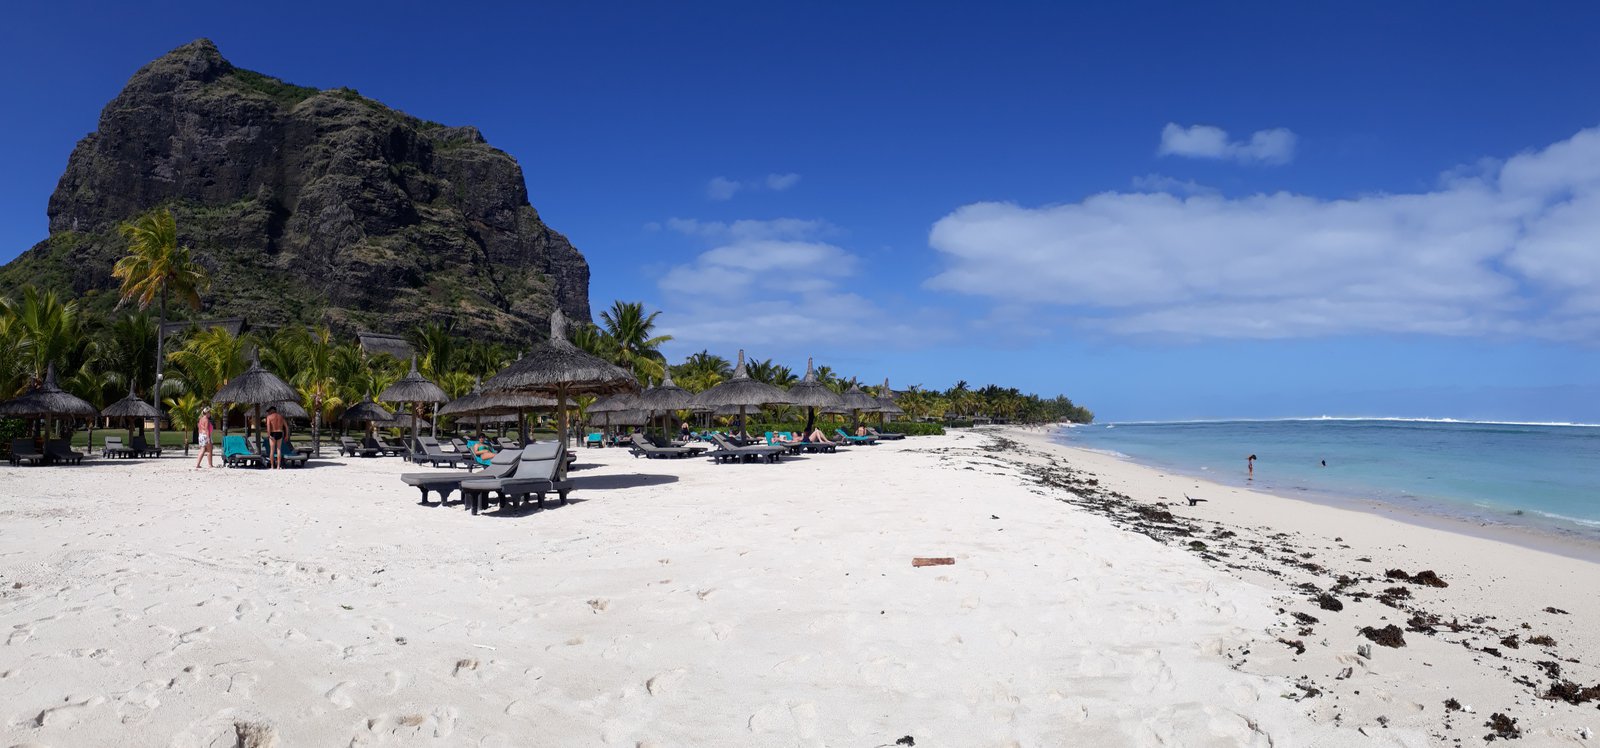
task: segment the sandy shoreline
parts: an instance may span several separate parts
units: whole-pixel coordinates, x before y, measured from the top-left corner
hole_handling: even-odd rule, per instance
[[[1488,633],[1405,634],[1408,647],[1356,655],[1357,627],[1406,620],[1402,611],[1354,595],[1372,583],[1342,588],[1343,613],[1323,612],[1292,587],[1301,575],[1328,588],[1330,580],[1298,567],[1272,575],[1271,558],[1213,557],[1077,504],[1094,492],[1055,485],[1077,470],[1143,504],[1192,481],[1109,464],[1008,431],[1014,449],[976,432],[924,438],[769,466],[634,460],[620,450],[581,450],[572,505],[505,516],[417,506],[397,460],[324,460],[303,471],[192,471],[184,460],[86,464],[81,467],[0,471],[0,745],[619,745],[892,745],[908,735],[919,745],[1431,745],[1446,739],[1480,740],[1492,711],[1519,718],[1528,745],[1575,743],[1581,727],[1600,725],[1594,706],[1541,701],[1509,677],[1534,669],[1531,645],[1497,659],[1452,641]],[[1263,525],[1331,571],[1349,566],[1437,570],[1450,588],[1415,587],[1415,602],[1442,614],[1471,609],[1512,630],[1523,620],[1558,640],[1564,675],[1586,685],[1600,681],[1594,666],[1595,565],[1345,512],[1346,518],[1283,510],[1291,501],[1219,501],[1197,507],[1160,507],[1196,523],[1230,522],[1239,543]],[[951,556],[954,566],[913,568],[916,556]],[[1444,722],[1444,698],[1475,707]],[[1307,635],[1293,611],[1319,617]],[[1276,639],[1302,640],[1302,656]],[[1540,614],[1557,604],[1571,615]]]

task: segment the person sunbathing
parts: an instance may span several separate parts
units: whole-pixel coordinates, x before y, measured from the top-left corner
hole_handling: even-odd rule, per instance
[[[806,435],[805,441],[809,443],[820,444],[833,444],[833,442],[826,437],[820,429],[814,427],[810,433]]]
[[[484,440],[479,440],[470,443],[471,451],[472,456],[480,462],[485,463],[489,462],[498,452]]]

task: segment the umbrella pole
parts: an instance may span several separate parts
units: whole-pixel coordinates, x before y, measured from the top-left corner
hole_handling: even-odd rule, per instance
[[[519,408],[517,415],[518,434],[519,440],[524,445],[528,443],[526,425],[526,418],[523,410]]]
[[[438,404],[434,403],[433,407],[432,420],[430,424],[430,433],[432,438],[437,438],[437,428],[438,418],[437,414],[438,408]],[[480,424],[480,435],[481,433],[481,422]]]

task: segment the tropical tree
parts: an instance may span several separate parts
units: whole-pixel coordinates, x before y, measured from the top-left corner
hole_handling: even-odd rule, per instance
[[[453,323],[430,322],[412,329],[406,337],[418,355],[420,372],[431,379],[436,380],[455,370],[456,339],[453,334]]]
[[[672,340],[670,335],[653,335],[659,311],[646,313],[641,302],[614,301],[612,308],[600,313],[605,333],[614,346],[612,361],[620,366],[633,370],[637,377],[663,378],[665,370],[665,362],[658,349],[663,344]]]
[[[20,320],[11,313],[11,305],[5,300],[0,300],[0,398],[9,398],[21,393],[26,387],[28,380],[26,354],[30,344],[22,333]]]
[[[725,358],[710,353],[706,350],[687,356],[685,363],[673,366],[673,375],[676,384],[694,392],[704,391],[732,376],[733,364]]]
[[[201,410],[205,407],[206,401],[192,391],[182,393],[175,397],[166,398],[165,403],[167,410],[167,416],[174,427],[186,434],[183,443],[185,456],[189,455],[190,440],[187,435],[197,426]]]
[[[191,332],[178,348],[167,357],[181,372],[185,391],[195,395],[203,401],[209,401],[227,381],[244,372],[248,365],[244,355],[250,341],[244,336],[236,336],[223,327],[213,327]],[[224,417],[224,431],[228,423]]]
[[[325,412],[331,408],[343,407],[344,403],[339,394],[339,381],[336,376],[338,347],[334,341],[333,336],[327,326],[315,329],[299,328],[292,349],[297,362],[290,380],[303,397],[303,404],[312,418],[313,440],[313,454],[320,455],[320,431]]]
[[[119,231],[129,242],[128,254],[116,262],[111,273],[121,281],[121,304],[134,300],[142,311],[158,301],[159,308],[155,368],[155,379],[157,391],[161,386],[164,360],[163,341],[168,295],[174,295],[197,311],[200,307],[200,294],[209,286],[209,280],[203,269],[193,260],[189,248],[178,243],[175,219],[169,209],[160,209],[145,214],[120,226]],[[155,443],[160,444],[160,416],[158,412],[155,425]],[[162,402],[159,391],[152,397],[159,412]]]
[[[30,285],[24,287],[20,301],[1,300],[6,316],[13,318],[11,334],[17,336],[16,352],[22,365],[22,373],[27,379],[24,387],[38,384],[44,379],[47,367],[53,363],[60,369],[66,369],[71,354],[84,344],[77,300],[64,300],[53,291],[43,290]]]
[[[157,324],[155,320],[144,312],[135,312],[117,317],[107,330],[102,347],[105,368],[123,379],[120,388],[126,388],[130,379],[135,390],[141,392],[150,391],[154,386],[153,372],[143,368],[156,353]]]

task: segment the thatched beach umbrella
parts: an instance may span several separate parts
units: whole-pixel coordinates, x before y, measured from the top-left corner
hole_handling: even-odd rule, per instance
[[[637,409],[637,394],[629,392],[622,392],[610,396],[599,398],[586,409],[591,418],[598,416],[604,420],[604,427],[608,432],[613,425],[630,425],[619,421],[614,421],[613,415]]]
[[[410,371],[405,377],[391,385],[380,393],[377,399],[386,402],[405,403],[412,406],[412,440],[416,441],[418,417],[413,406],[420,403],[446,403],[451,399],[438,385],[422,376],[417,369],[416,356],[411,359]]]
[[[842,408],[843,398],[816,379],[813,359],[808,358],[807,370],[803,379],[788,388],[787,393],[795,405],[807,407],[807,418],[803,435],[809,435],[815,426],[816,409]]]
[[[793,404],[789,395],[780,388],[757,381],[749,377],[746,369],[744,351],[740,349],[737,366],[732,377],[699,394],[695,400],[695,405],[711,409],[726,406],[734,406],[738,408],[740,428],[744,428],[746,408],[780,404]]]
[[[273,403],[268,403],[269,407],[275,407],[280,414],[287,418],[310,421],[310,415],[299,402],[292,400],[286,400]]]
[[[340,420],[346,423],[364,423],[364,433],[368,433],[374,423],[392,421],[395,415],[375,402],[368,396],[359,403],[346,409],[340,416]]]
[[[100,412],[100,416],[111,419],[125,419],[130,443],[133,436],[133,422],[160,417],[159,411],[148,403],[137,397],[131,382],[128,395]]]
[[[849,390],[841,395],[843,412],[851,412],[853,422],[860,422],[860,412],[874,412],[880,405],[877,400],[860,389],[859,385],[853,383]]]
[[[887,421],[889,416],[904,415],[905,411],[894,402],[892,389],[890,388],[888,378],[886,377],[877,400],[876,412],[880,413],[880,426],[887,431]]]
[[[565,317],[559,309],[552,312],[550,339],[537,345],[526,355],[484,383],[485,393],[500,392],[552,395],[557,399],[558,433],[564,442],[569,433],[567,406],[570,398],[586,394],[604,395],[637,389],[637,383],[630,372],[579,349],[567,339]]]
[[[247,370],[224,385],[213,398],[213,402],[249,405],[255,405],[255,428],[260,429],[262,404],[271,406],[283,401],[299,401],[299,395],[293,388],[276,375],[261,367],[258,359],[252,359],[251,365]]]
[[[650,412],[659,411],[665,413],[694,407],[696,402],[696,394],[674,384],[672,378],[669,366],[660,385],[646,389],[638,397],[638,406]]]
[[[46,419],[45,432],[47,439],[53,417],[59,416],[95,418],[99,412],[92,404],[60,389],[56,381],[54,363],[48,365],[45,381],[19,397],[0,403],[0,416],[23,418],[42,418]]]

